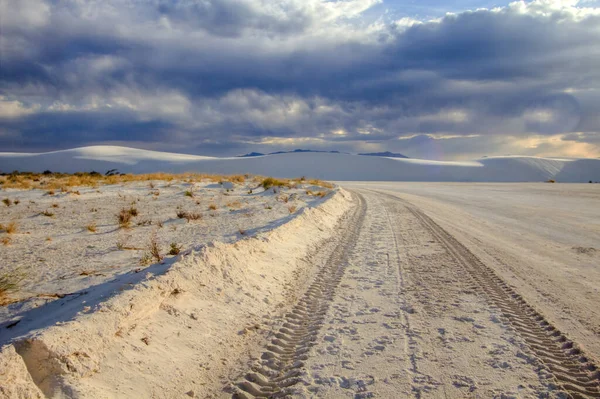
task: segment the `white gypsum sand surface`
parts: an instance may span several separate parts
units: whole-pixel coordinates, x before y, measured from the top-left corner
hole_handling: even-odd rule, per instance
[[[0,203],[0,224],[7,226],[14,221],[17,230],[10,235],[0,228],[0,236],[8,241],[1,246],[3,262],[2,272],[19,278],[18,289],[7,299],[14,304],[0,308],[0,323],[7,321],[13,315],[66,294],[76,293],[89,287],[104,283],[121,274],[140,270],[158,261],[151,256],[151,245],[154,240],[161,255],[170,258],[171,244],[183,252],[213,241],[229,242],[270,229],[290,219],[304,207],[317,205],[322,199],[311,194],[311,190],[329,192],[323,187],[316,188],[309,184],[298,184],[295,188],[277,187],[265,190],[252,179],[240,183],[210,181],[188,182],[180,180],[132,182],[93,187],[73,187],[62,190],[33,190],[7,189],[0,191],[0,197],[11,205]],[[119,214],[124,210],[131,218],[127,225],[119,224]]]
[[[318,199],[306,193],[309,189],[331,191],[301,183],[296,189],[256,190],[249,195],[247,185],[195,185],[193,199],[183,195],[187,185],[174,182],[168,187],[162,187],[159,197],[173,190],[171,202],[166,194],[162,208],[144,208],[144,200],[134,202],[140,215],[145,211],[162,220],[161,210],[168,204],[169,215],[180,200],[193,202],[186,211],[195,211],[199,199],[203,207],[215,203],[214,217],[205,214],[196,230],[177,237],[184,246],[183,254],[140,270],[136,257],[135,267],[123,261],[121,269],[95,282],[80,283],[78,273],[72,273],[72,284],[85,287],[80,293],[42,305],[37,304],[19,309],[22,313],[3,325],[2,344],[13,338],[13,345],[4,346],[0,358],[1,392],[7,395],[33,397],[32,391],[52,397],[129,397],[133,395],[171,397],[194,391],[201,398],[221,387],[226,370],[240,357],[243,346],[260,326],[264,316],[280,311],[295,296],[295,287],[309,275],[311,267],[302,260],[311,247],[327,239],[339,218],[350,205],[348,195],[338,192]],[[145,185],[127,184],[122,187],[100,186],[99,191],[116,191],[99,203],[120,206],[117,192],[131,190],[134,199],[150,189]],[[254,220],[224,205],[237,200],[242,203],[241,210],[263,214]],[[70,236],[84,234],[78,222]],[[218,242],[200,245],[208,240],[232,241],[228,244]],[[253,195],[258,204],[254,206],[245,202]],[[115,215],[112,210],[106,213],[114,225]],[[206,225],[207,220],[221,220],[213,225]],[[80,197],[85,198],[86,192],[80,188]],[[241,228],[246,229],[244,236],[238,234]],[[168,231],[175,234],[182,226]],[[205,231],[213,228],[213,236]],[[81,270],[91,270],[88,264]],[[156,181],[155,190],[162,184]],[[80,213],[87,214],[87,207]]]
[[[460,241],[464,238],[428,212],[428,208],[451,214],[443,216],[459,223],[467,213],[434,201],[422,208],[419,195],[403,201],[404,194],[392,191],[394,184],[382,183],[366,184],[347,184],[358,198],[358,211],[342,234],[337,245],[307,290],[280,322],[273,325],[270,339],[264,344],[262,352],[232,384],[236,398],[272,397],[325,398],[415,397],[420,398],[511,397],[534,398],[595,398],[600,396],[599,372],[587,339],[579,340],[571,324],[562,322],[558,329],[544,307],[522,291],[532,289],[524,285],[513,286],[512,281],[493,271],[497,267],[478,257]]]
[[[507,183],[437,183],[343,182],[346,187],[381,190],[402,198],[418,207],[456,238],[498,274],[561,331],[581,345],[587,355],[600,360],[600,230],[600,185],[591,184]]]

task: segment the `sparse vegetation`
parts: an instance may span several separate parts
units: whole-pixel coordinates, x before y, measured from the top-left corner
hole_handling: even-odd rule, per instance
[[[119,212],[118,217],[118,223],[121,228],[127,228],[130,226],[132,217],[133,216],[130,212],[130,210],[124,208]]]
[[[8,198],[5,198],[1,201],[8,207],[12,205],[12,201]]]
[[[0,241],[4,246],[8,246],[12,242],[12,238],[9,236],[5,236],[0,239]]]
[[[272,187],[280,187],[287,186],[289,183],[285,181],[276,179],[271,177],[269,177],[262,180],[261,185],[265,190],[267,190]]]
[[[190,197],[192,197],[193,199],[194,195],[193,192],[190,190],[186,190],[185,192],[185,196]]]
[[[240,201],[234,201],[227,203],[226,206],[233,209],[238,209],[242,207],[242,205]]]
[[[177,211],[177,217],[181,219],[185,219],[189,222],[192,220],[199,220],[203,217],[200,213],[196,213],[184,211],[179,210],[181,211]]]
[[[86,227],[86,229],[90,232],[95,233],[97,229],[97,226],[95,222],[90,222]]]
[[[5,305],[9,303],[8,295],[18,290],[19,283],[22,278],[15,274],[8,273],[0,274],[0,306]]]
[[[297,207],[294,205],[290,205],[292,206],[288,206],[288,210],[290,214],[294,213],[296,211]]]
[[[162,261],[164,257],[161,255],[156,233],[155,233],[151,235],[149,245],[149,250],[150,254],[155,261],[158,262]]]
[[[170,246],[169,255],[177,255],[179,254],[181,250],[181,246],[176,243],[171,243]]]
[[[12,234],[17,232],[18,228],[18,224],[16,221],[12,221],[8,223],[8,225],[3,229],[5,230],[7,234]]]
[[[217,209],[217,205],[215,204],[210,204],[208,208],[210,210],[215,210]]]

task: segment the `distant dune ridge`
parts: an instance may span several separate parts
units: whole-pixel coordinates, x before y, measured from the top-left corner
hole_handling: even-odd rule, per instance
[[[41,172],[46,170],[69,173],[81,171],[96,171],[102,173],[113,168],[122,173],[170,172],[175,173],[193,171],[208,173],[231,174],[247,173],[280,177],[295,177],[304,176],[329,180],[350,181],[424,181],[489,182],[535,182],[553,180],[560,182],[577,182],[600,181],[600,159],[568,159],[515,156],[489,157],[472,161],[454,162],[375,156],[368,156],[323,152],[293,152],[261,156],[221,158],[144,150],[115,146],[92,146],[44,153],[0,153],[0,171],[6,173],[16,170],[21,171]]]

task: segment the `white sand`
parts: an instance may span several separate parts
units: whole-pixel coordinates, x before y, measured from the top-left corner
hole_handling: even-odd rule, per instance
[[[186,397],[312,397],[531,398],[600,397],[600,315],[596,306],[600,301],[600,253],[600,185],[546,184],[342,183],[351,193],[341,190],[315,207],[309,207],[276,229],[236,242],[205,247],[176,261],[150,267],[143,273],[122,274],[114,284],[104,283],[80,297],[68,297],[29,312],[29,323],[1,331],[15,340],[0,353],[0,392],[8,397]],[[37,321],[40,330],[30,331]]]
[[[271,314],[278,314],[293,303],[304,282],[314,273],[312,265],[305,260],[309,250],[330,237],[338,220],[350,205],[344,192],[329,196],[316,208],[306,207],[297,211],[294,218],[284,218],[285,225],[275,220],[276,229],[257,233],[230,244],[215,243],[168,262],[148,267],[143,272],[122,274],[112,281],[100,283],[85,290],[85,294],[57,300],[24,313],[22,322],[9,329],[3,327],[2,339],[12,338],[12,344],[4,347],[0,356],[0,392],[8,397],[35,397],[31,392],[51,397],[178,397],[190,391],[197,397],[206,397],[222,387],[233,364],[241,360],[245,345],[249,347]],[[262,222],[272,220],[263,216]],[[225,215],[221,222],[228,224]]]

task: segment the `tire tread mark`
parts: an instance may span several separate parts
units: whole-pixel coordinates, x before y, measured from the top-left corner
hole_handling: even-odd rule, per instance
[[[353,193],[358,205],[344,217],[348,221],[343,235],[305,293],[291,310],[284,317],[278,328],[272,330],[270,342],[266,345],[259,364],[254,364],[241,381],[226,388],[234,399],[267,398],[290,397],[292,387],[302,381],[305,373],[303,361],[308,358],[308,353],[315,342],[338,285],[344,274],[347,256],[357,239],[366,213],[366,203],[361,194]]]
[[[478,285],[477,289],[485,294],[489,302],[498,308],[509,323],[524,340],[529,348],[546,367],[561,387],[565,391],[574,399],[581,399],[600,398],[600,373],[597,366],[587,357],[583,353],[577,344],[568,338],[552,325],[505,282],[491,269],[463,245],[419,209],[410,203],[398,197],[378,191],[375,191],[379,194],[393,199],[402,203],[447,251]]]

